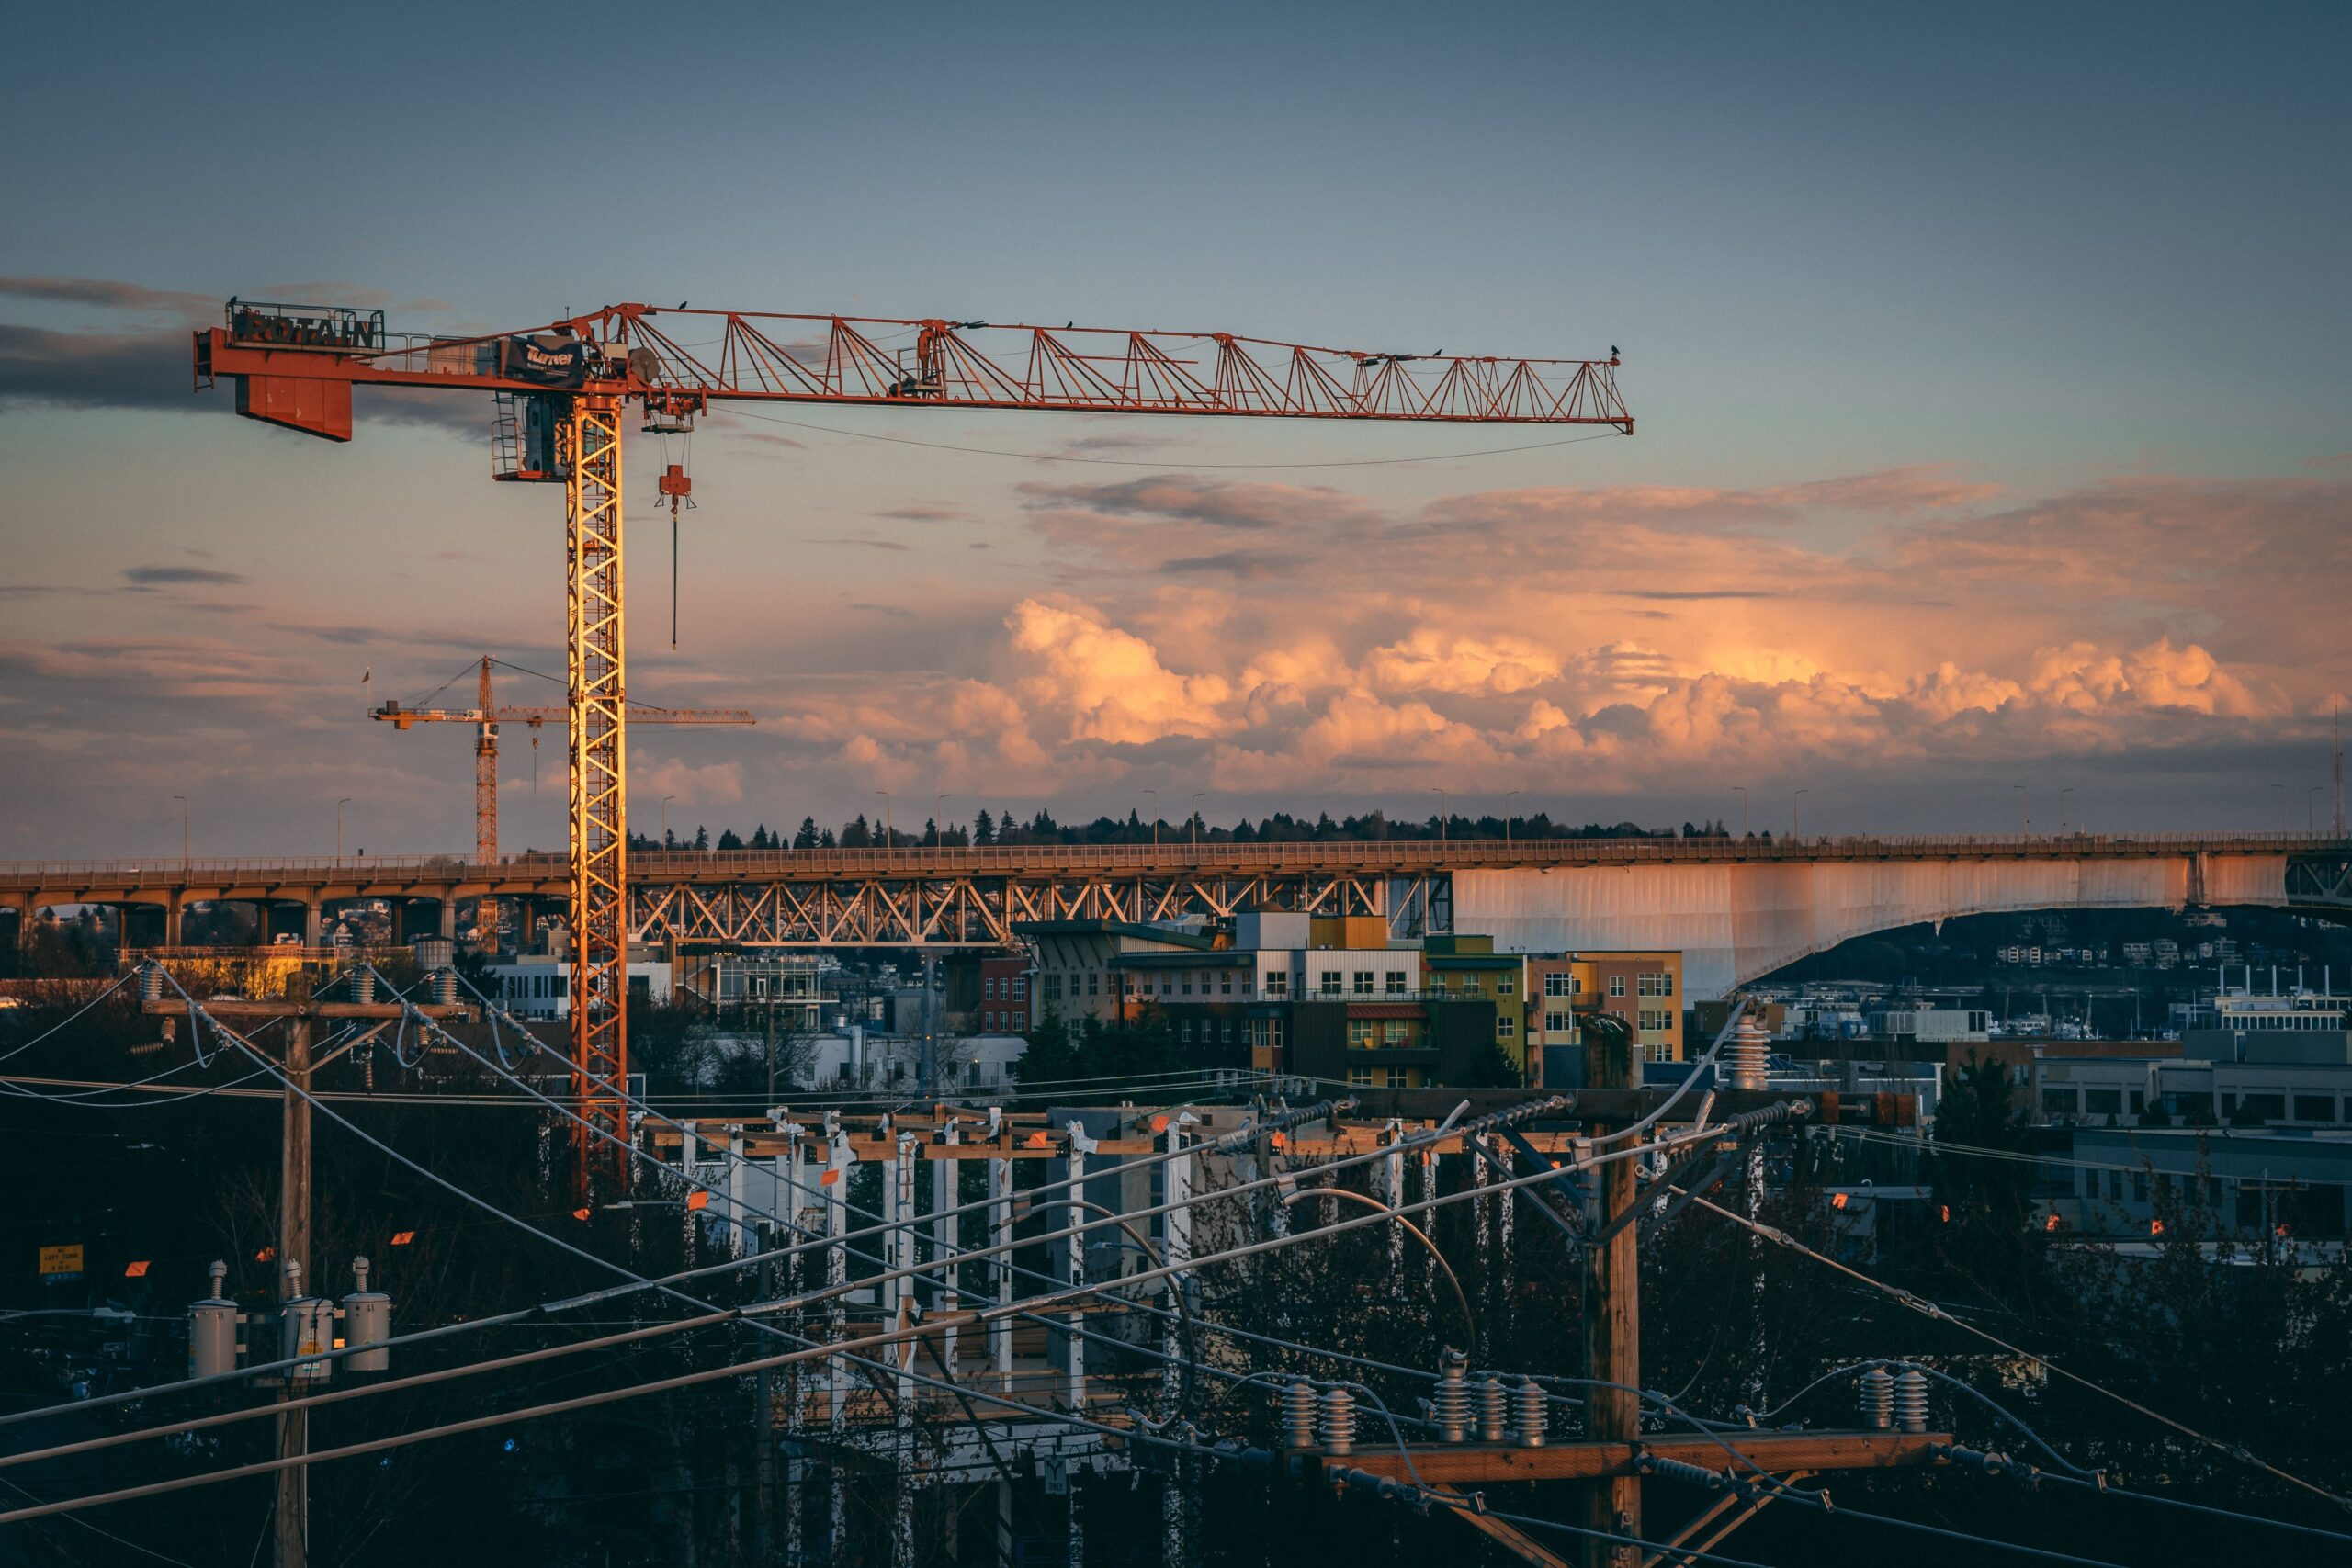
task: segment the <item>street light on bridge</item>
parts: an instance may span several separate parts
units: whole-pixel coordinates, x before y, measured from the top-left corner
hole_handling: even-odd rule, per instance
[[[1809,788],[1798,788],[1792,793],[1792,839],[1800,838],[1798,800],[1805,794],[1810,793]]]
[[[1437,786],[1430,786],[1431,792],[1439,794],[1441,797],[1441,810],[1439,815],[1440,833],[1441,842],[1446,841],[1447,837],[1447,818],[1449,812],[1447,793],[1443,788]]]

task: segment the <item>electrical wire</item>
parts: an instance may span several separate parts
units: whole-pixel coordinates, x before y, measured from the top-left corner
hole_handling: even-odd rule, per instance
[[[1106,458],[1019,451],[934,442],[833,427],[730,407],[729,415],[828,434],[948,452],[1043,462],[1161,469],[1206,469],[1211,471],[1329,468],[1391,466],[1474,458],[1559,447],[1627,434],[1614,429],[1588,435],[1503,447],[1404,457],[1243,463],[1207,463],[1184,460],[1147,460]]]
[[[1932,1301],[1883,1282],[1814,1249],[1781,1229],[1748,1218],[1699,1195],[1690,1195],[1696,1204],[1749,1229],[1768,1240],[1806,1257],[1931,1319],[1951,1324],[2009,1353],[2039,1365],[2046,1371],[2101,1395],[2210,1449],[2343,1507],[2352,1508],[2352,1501],[2267,1461],[2242,1445],[2224,1442],[1963,1320]]]
[[[622,1398],[710,1380],[715,1377],[738,1375],[741,1371],[787,1363],[818,1356],[842,1355],[846,1360],[863,1361],[865,1358],[844,1355],[840,1342],[831,1345],[802,1343],[803,1348],[779,1357],[746,1363],[733,1363],[714,1371],[707,1371],[600,1394],[585,1396],[528,1410],[482,1417],[400,1437],[283,1459],[254,1465],[127,1490],[92,1498],[74,1500],[0,1514],[0,1523],[62,1511],[67,1508],[94,1506],[103,1502],[117,1501],[162,1490],[175,1490],[186,1484],[200,1484],[209,1481],[231,1479],[248,1474],[286,1468],[294,1463],[307,1464],[334,1458],[349,1457],[430,1436],[447,1435],[501,1422],[522,1419]],[[1506,1180],[1491,1188],[1470,1189],[1454,1194],[1438,1197],[1335,1224],[1317,1230],[1280,1236],[1190,1259],[1177,1265],[1162,1265],[1136,1275],[1127,1276],[1118,1283],[1138,1283],[1152,1278],[1169,1278],[1188,1269],[1195,1269],[1211,1262],[1226,1260],[1301,1243],[1336,1231],[1357,1228],[1409,1212],[1422,1212],[1454,1201],[1503,1192],[1515,1187],[1555,1179],[1556,1169],[1548,1168],[1529,1177]],[[2001,1541],[1892,1517],[1843,1510],[1859,1517],[1954,1539],[1999,1547],[2046,1559],[2090,1565],[2094,1568],[2111,1568],[2095,1560],[2051,1551],[2017,1543]],[[1043,1298],[1029,1298],[1021,1303],[1001,1304],[974,1314],[974,1322],[985,1322],[997,1315],[1035,1315],[1041,1307],[1064,1304],[1089,1298],[1095,1293],[1095,1287],[1080,1286]],[[981,1395],[984,1402],[1024,1410],[1082,1426],[1133,1438],[1135,1434],[1088,1421],[1082,1417],[1036,1410],[1014,1401],[989,1394],[984,1390]],[[919,1324],[910,1328],[890,1331],[853,1342],[861,1346],[893,1343],[922,1332],[922,1325]],[[1408,1470],[1412,1468],[1411,1457],[1404,1443],[1394,1416],[1390,1415],[1375,1391],[1351,1384],[1347,1386],[1362,1388],[1389,1422],[1400,1450],[1404,1452]],[[1828,1506],[1826,1497],[1782,1485],[1774,1494],[1807,1502],[1826,1511]],[[220,1036],[266,1066],[266,1058],[262,1057],[232,1031],[213,1021]],[[524,1222],[513,1221],[523,1228],[583,1258],[593,1257]],[[361,1133],[363,1138],[424,1174],[430,1174],[389,1146]],[[445,1181],[442,1185],[496,1213],[503,1213],[484,1201]],[[881,1366],[877,1371],[895,1373],[902,1381],[909,1381],[909,1372],[903,1365],[895,1369]],[[834,1288],[829,1287],[827,1292],[806,1294],[798,1304],[806,1304],[832,1292]],[[754,1321],[752,1325],[764,1327],[783,1337],[797,1340],[798,1337]],[[290,1090],[300,1096],[305,1091],[289,1077],[281,1074]],[[1629,1149],[1602,1158],[1614,1158],[1646,1152],[1641,1149]],[[897,1271],[901,1277],[927,1271],[919,1266]],[[671,1291],[666,1292],[677,1296],[683,1301],[707,1307],[709,1303],[696,1303],[681,1292]],[[604,1259],[594,1259],[619,1272],[628,1272]],[[860,1280],[861,1288],[872,1288],[879,1280]],[[928,1383],[938,1382],[925,1377],[913,1380]],[[344,1391],[353,1395],[368,1391]],[[343,1121],[329,1111],[330,1118]],[[953,1389],[959,1386],[949,1383],[945,1385]],[[962,1261],[960,1258],[949,1261]]]
[[[134,971],[126,971],[70,1016],[40,1033],[0,1054],[0,1061],[5,1061],[27,1051],[77,1021],[130,980]]]

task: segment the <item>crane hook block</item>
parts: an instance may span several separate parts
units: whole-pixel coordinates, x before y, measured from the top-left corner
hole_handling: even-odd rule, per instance
[[[690,496],[692,490],[692,480],[682,464],[669,464],[659,479],[659,493],[664,497],[680,498]]]

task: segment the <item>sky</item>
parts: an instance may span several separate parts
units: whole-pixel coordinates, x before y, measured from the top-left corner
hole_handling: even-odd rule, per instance
[[[0,112],[0,860],[164,853],[223,854],[315,854],[346,847],[439,852],[471,841],[471,746],[464,728],[370,724],[375,702],[424,695],[481,656],[562,671],[561,492],[490,483],[486,396],[360,397],[347,446],[236,420],[228,390],[190,392],[186,336],[229,296],[379,306],[397,332],[494,332],[616,302],[1221,331],[1370,350],[1589,356],[1617,346],[1635,435],[1498,453],[1579,430],[817,408],[713,415],[695,435],[675,589],[653,436],[630,448],[631,695],[648,703],[750,707],[756,728],[630,731],[633,826],[674,829],[1032,811],[1238,815],[1452,810],[1847,832],[2260,829],[2328,819],[2333,709],[2352,681],[2340,609],[2352,587],[2351,12],[2340,6],[1007,6],[379,7],[324,23],[308,7],[47,6],[12,19],[13,84]],[[562,842],[561,749],[510,728],[501,762],[506,847]],[[502,672],[503,702],[556,702],[558,686]]]

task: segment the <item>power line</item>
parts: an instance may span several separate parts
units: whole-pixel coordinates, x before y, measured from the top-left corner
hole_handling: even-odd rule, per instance
[[[933,442],[834,427],[729,408],[730,415],[828,434],[948,452],[1043,462],[1168,470],[1173,468],[1214,471],[1327,468],[1391,466],[1473,458],[1553,448],[1620,435],[1625,433],[1614,430],[1576,437],[1505,447],[1403,457],[1245,463],[1121,459],[1018,451]]]
[[[1699,1205],[1755,1232],[1766,1239],[1807,1257],[1932,1319],[1949,1323],[2011,1354],[2038,1364],[2047,1371],[2099,1394],[2225,1456],[2262,1471],[2343,1507],[2352,1506],[2351,1501],[2265,1461],[2242,1445],[2222,1441],[1958,1317],[1937,1303],[1879,1280],[1812,1248],[1782,1230],[1733,1212],[1698,1194],[1684,1194]]]

